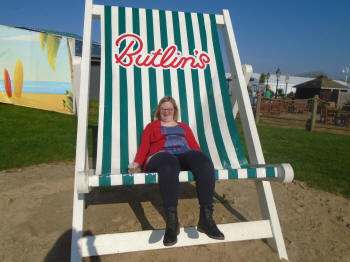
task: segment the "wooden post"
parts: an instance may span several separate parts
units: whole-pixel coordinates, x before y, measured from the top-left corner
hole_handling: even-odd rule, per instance
[[[259,92],[258,93],[257,102],[256,106],[255,119],[256,124],[258,124],[260,120],[260,112],[261,98],[261,94],[263,93]]]
[[[315,126],[315,124],[317,113],[317,109],[318,99],[319,99],[318,95],[315,95],[313,99],[313,103],[312,114],[310,126],[310,131],[314,131],[313,130]]]
[[[338,110],[341,109],[341,105],[342,107],[341,103],[341,99],[342,93],[341,95],[341,90],[340,89],[336,91],[338,92],[337,96],[337,103],[336,107]]]

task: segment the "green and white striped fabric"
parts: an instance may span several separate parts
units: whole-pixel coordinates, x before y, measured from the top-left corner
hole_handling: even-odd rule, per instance
[[[124,185],[143,184],[147,184],[158,183],[158,177],[157,173],[138,173],[136,174],[130,174],[108,175],[106,174],[98,176],[92,176],[89,182],[89,186],[92,187]],[[215,176],[216,180],[226,180],[253,179],[270,179],[277,178],[278,172],[277,167],[260,167],[256,168],[229,169],[215,170]],[[179,182],[191,182],[195,180],[192,172],[188,171],[181,171],[179,175]]]
[[[133,161],[138,147],[143,129],[152,119],[153,112],[161,98],[166,95],[170,95],[176,100],[180,110],[179,115],[179,121],[186,123],[190,126],[203,152],[210,156],[216,170],[230,170],[248,168],[247,160],[238,134],[231,107],[219,41],[215,15],[105,6],[103,18],[101,19],[102,27],[101,76],[100,93],[99,125],[96,173],[100,175],[101,184],[110,185],[110,174],[126,174],[128,164]]]

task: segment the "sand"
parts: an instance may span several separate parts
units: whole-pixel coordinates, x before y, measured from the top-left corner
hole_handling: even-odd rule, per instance
[[[0,172],[0,261],[27,261],[69,261],[72,211],[72,196],[74,162],[46,164]],[[305,183],[296,181],[290,184],[271,183],[290,262],[306,261],[350,261],[350,201],[340,196],[309,188]],[[157,185],[117,187],[112,190],[102,190],[98,197],[95,191],[88,197],[84,229],[87,234],[134,231],[143,229],[163,228],[165,224]],[[169,261],[192,261],[279,261],[277,253],[262,240],[235,242],[163,250],[147,251],[87,258],[83,261]],[[219,181],[216,185],[216,195],[225,198],[228,202],[224,204],[217,200],[215,204],[215,220],[219,223],[261,219],[254,181]],[[179,219],[182,226],[195,226],[198,220],[198,205],[193,185],[185,182],[181,187],[179,207]],[[108,202],[101,205],[102,199]]]
[[[30,93],[22,93],[22,97],[15,97],[14,95],[9,99],[5,94],[0,92],[0,103],[7,103],[22,106],[53,111],[61,113],[70,114],[69,110],[68,110],[63,106],[63,102],[68,96],[64,94],[52,94]]]

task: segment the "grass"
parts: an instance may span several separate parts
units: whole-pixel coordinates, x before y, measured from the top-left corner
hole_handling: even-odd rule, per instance
[[[258,131],[266,163],[290,163],[294,170],[294,180],[305,181],[311,187],[333,193],[340,194],[350,199],[350,136],[325,133],[311,132],[304,130],[289,128],[279,128],[266,125],[258,125]],[[243,137],[242,129],[240,123],[238,123],[239,134]]]
[[[16,168],[45,162],[62,161],[75,158],[76,121],[76,117],[52,112],[4,104],[0,104],[0,131],[2,139],[0,150],[0,170],[11,168]]]
[[[52,162],[72,160],[75,158],[76,140],[77,120],[77,116],[68,115],[52,112],[0,103],[0,133],[3,138],[0,149],[0,170],[23,167],[36,164]],[[95,99],[90,100],[89,115],[89,126],[97,126],[98,114],[98,101]],[[92,141],[92,131],[89,127],[89,141]],[[89,147],[90,157],[92,154],[92,143],[89,143]]]
[[[261,139],[264,155],[267,163],[280,163],[287,162],[292,165],[295,173],[295,179],[307,182],[309,186],[334,193],[340,193],[350,199],[350,136],[313,132],[309,132],[304,130],[277,128],[266,126],[259,126],[258,129]]]
[[[281,128],[259,125],[258,130],[267,163],[289,163],[293,166],[295,173],[295,179],[306,182],[312,187],[335,193],[339,193],[350,199],[350,136],[311,132],[303,130]],[[0,170],[23,167],[35,164],[69,160],[73,160],[75,156],[75,145],[77,120],[74,116],[4,104],[0,104],[0,132],[3,139],[0,149]],[[97,100],[92,100],[90,104],[89,117],[89,125],[97,126]],[[89,129],[89,141],[91,141],[91,129]],[[92,152],[90,144],[89,152]]]

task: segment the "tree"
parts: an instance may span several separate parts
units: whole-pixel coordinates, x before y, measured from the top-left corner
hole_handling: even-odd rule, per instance
[[[283,89],[281,88],[280,87],[277,91],[277,93],[279,97],[283,97],[284,95]]]
[[[277,96],[278,90],[277,92],[278,86],[279,78],[281,74],[280,68],[278,66],[278,69],[276,71],[277,82],[276,89],[275,98],[277,98]]]
[[[259,84],[264,84],[266,80],[266,77],[264,73],[263,72],[260,76],[259,80]]]
[[[328,76],[324,73],[322,73],[315,78],[318,78],[324,77],[330,79],[330,80],[332,79],[328,78]]]
[[[269,71],[266,76],[266,81],[267,81],[266,85],[266,89],[269,88],[268,90],[270,90],[269,85],[269,81],[270,75]]]
[[[289,98],[293,98],[295,95],[292,90],[290,93],[288,93],[287,97]]]

